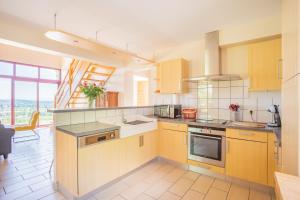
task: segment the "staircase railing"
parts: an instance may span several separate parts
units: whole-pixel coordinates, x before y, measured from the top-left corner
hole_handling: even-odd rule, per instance
[[[64,108],[68,106],[68,103],[72,96],[75,91],[80,84],[82,79],[90,64],[89,62],[81,61],[74,59],[71,63],[67,73],[60,85],[58,89],[58,91],[55,97],[55,104],[57,108]]]

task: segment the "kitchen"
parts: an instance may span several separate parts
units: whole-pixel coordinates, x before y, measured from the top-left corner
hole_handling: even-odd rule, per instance
[[[57,144],[56,148],[56,171],[58,186],[61,190],[70,192],[70,196],[82,197],[99,188],[103,187],[111,181],[116,180],[122,177],[157,158],[173,162],[182,167],[198,173],[208,174],[234,182],[240,180],[253,184],[271,193],[272,189],[275,185],[274,175],[275,170],[280,170],[281,164],[281,123],[279,105],[274,103],[280,103],[281,73],[280,57],[281,53],[281,39],[280,35],[248,42],[219,51],[219,31],[205,34],[206,62],[213,65],[205,67],[205,75],[188,79],[188,62],[182,58],[163,62],[158,64],[156,70],[157,94],[170,94],[173,101],[178,101],[178,95],[189,92],[189,84],[196,86],[198,108],[184,108],[179,104],[162,105],[139,107],[97,108],[88,109],[82,108],[68,110],[60,109],[53,110],[55,118]],[[269,66],[274,68],[261,72],[278,71],[271,76],[267,74],[254,75],[245,80],[238,74],[228,74],[224,75],[220,73],[219,52],[229,52],[231,48],[244,48],[248,50],[249,54],[256,51],[262,51],[270,56],[253,55],[252,59],[246,57],[244,61],[238,56],[240,62],[249,62],[248,67],[254,66],[249,72],[260,74],[260,65],[253,65],[252,62],[263,62],[262,66]],[[244,103],[254,92],[258,93],[249,110],[244,108]],[[105,140],[111,140],[111,147],[105,147]],[[98,157],[106,149],[108,156]],[[112,152],[113,146],[119,146],[119,148]],[[72,182],[68,181],[70,177],[75,178]],[[69,141],[71,146],[64,146]],[[74,158],[70,160],[65,160],[66,157]],[[264,104],[259,105],[262,98]],[[261,76],[264,80],[257,80]],[[216,102],[207,103],[212,100]],[[266,77],[270,78],[265,81]]]
[[[42,5],[41,10],[48,11],[46,28],[37,28],[37,24],[28,24],[2,12],[0,22],[3,26],[0,30],[0,37],[5,42],[12,41],[32,47],[37,50],[62,56],[61,77],[54,102],[56,107],[47,109],[54,116],[50,132],[53,136],[53,155],[48,176],[59,199],[198,199],[299,199],[299,151],[298,54],[298,1],[292,0],[271,2],[245,1],[249,8],[241,2],[234,2],[235,6],[230,6],[225,0],[202,3],[190,2],[189,6],[180,1],[158,5],[157,0],[147,6],[161,11],[165,6],[174,11],[187,5],[180,21],[174,12],[164,12],[166,17],[160,17],[142,3],[135,1],[132,8],[119,2],[110,3],[92,2],[86,3],[78,2],[69,7],[59,3],[50,4],[51,12]],[[32,20],[25,11],[16,12],[18,6],[5,2],[6,10],[14,10],[19,17],[38,23],[46,23],[43,18]],[[123,15],[118,23],[108,10],[113,9]],[[70,23],[70,15],[80,22],[84,30]],[[206,13],[220,4],[219,14]],[[90,9],[91,13],[79,11],[82,7]],[[93,19],[91,12],[96,16],[104,21]],[[49,26],[49,21],[54,21],[54,29]],[[58,4],[61,8],[53,14]],[[136,14],[134,20],[128,13]],[[96,26],[105,27],[94,31]],[[110,22],[118,27],[109,27]],[[37,35],[35,41],[30,35]],[[8,193],[3,185],[4,194]]]

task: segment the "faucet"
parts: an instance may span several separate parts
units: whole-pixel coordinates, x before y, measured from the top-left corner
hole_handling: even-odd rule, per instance
[[[122,118],[122,122],[125,123],[127,123],[127,119],[125,119],[124,113],[124,109],[122,109],[121,114]]]

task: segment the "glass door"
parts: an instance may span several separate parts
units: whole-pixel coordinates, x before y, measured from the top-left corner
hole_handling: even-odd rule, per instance
[[[11,124],[11,117],[12,107],[11,105],[12,83],[11,79],[7,78],[0,78],[0,92],[1,90],[0,99],[0,119],[2,124]]]
[[[31,114],[35,111],[37,111],[37,83],[35,82],[21,81],[15,81],[15,97],[14,101],[15,115],[15,124],[17,125],[24,124],[28,124],[31,118]]]
[[[56,92],[57,92],[58,84],[44,83],[39,83],[39,113],[40,111],[39,125],[47,125],[52,124],[53,120],[52,113],[48,112],[47,113],[47,109],[55,107],[54,106],[54,100]]]
[[[190,150],[190,154],[196,156],[207,158],[219,161],[221,161],[222,157],[221,153],[222,147],[222,137],[220,136],[214,136],[202,134],[191,134],[190,140],[191,140]]]

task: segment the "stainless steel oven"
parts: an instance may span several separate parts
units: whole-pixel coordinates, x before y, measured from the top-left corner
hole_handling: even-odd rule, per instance
[[[226,151],[225,142],[225,128],[206,127],[200,126],[189,126],[188,131],[188,157],[189,159],[221,167],[225,167],[225,149]]]

